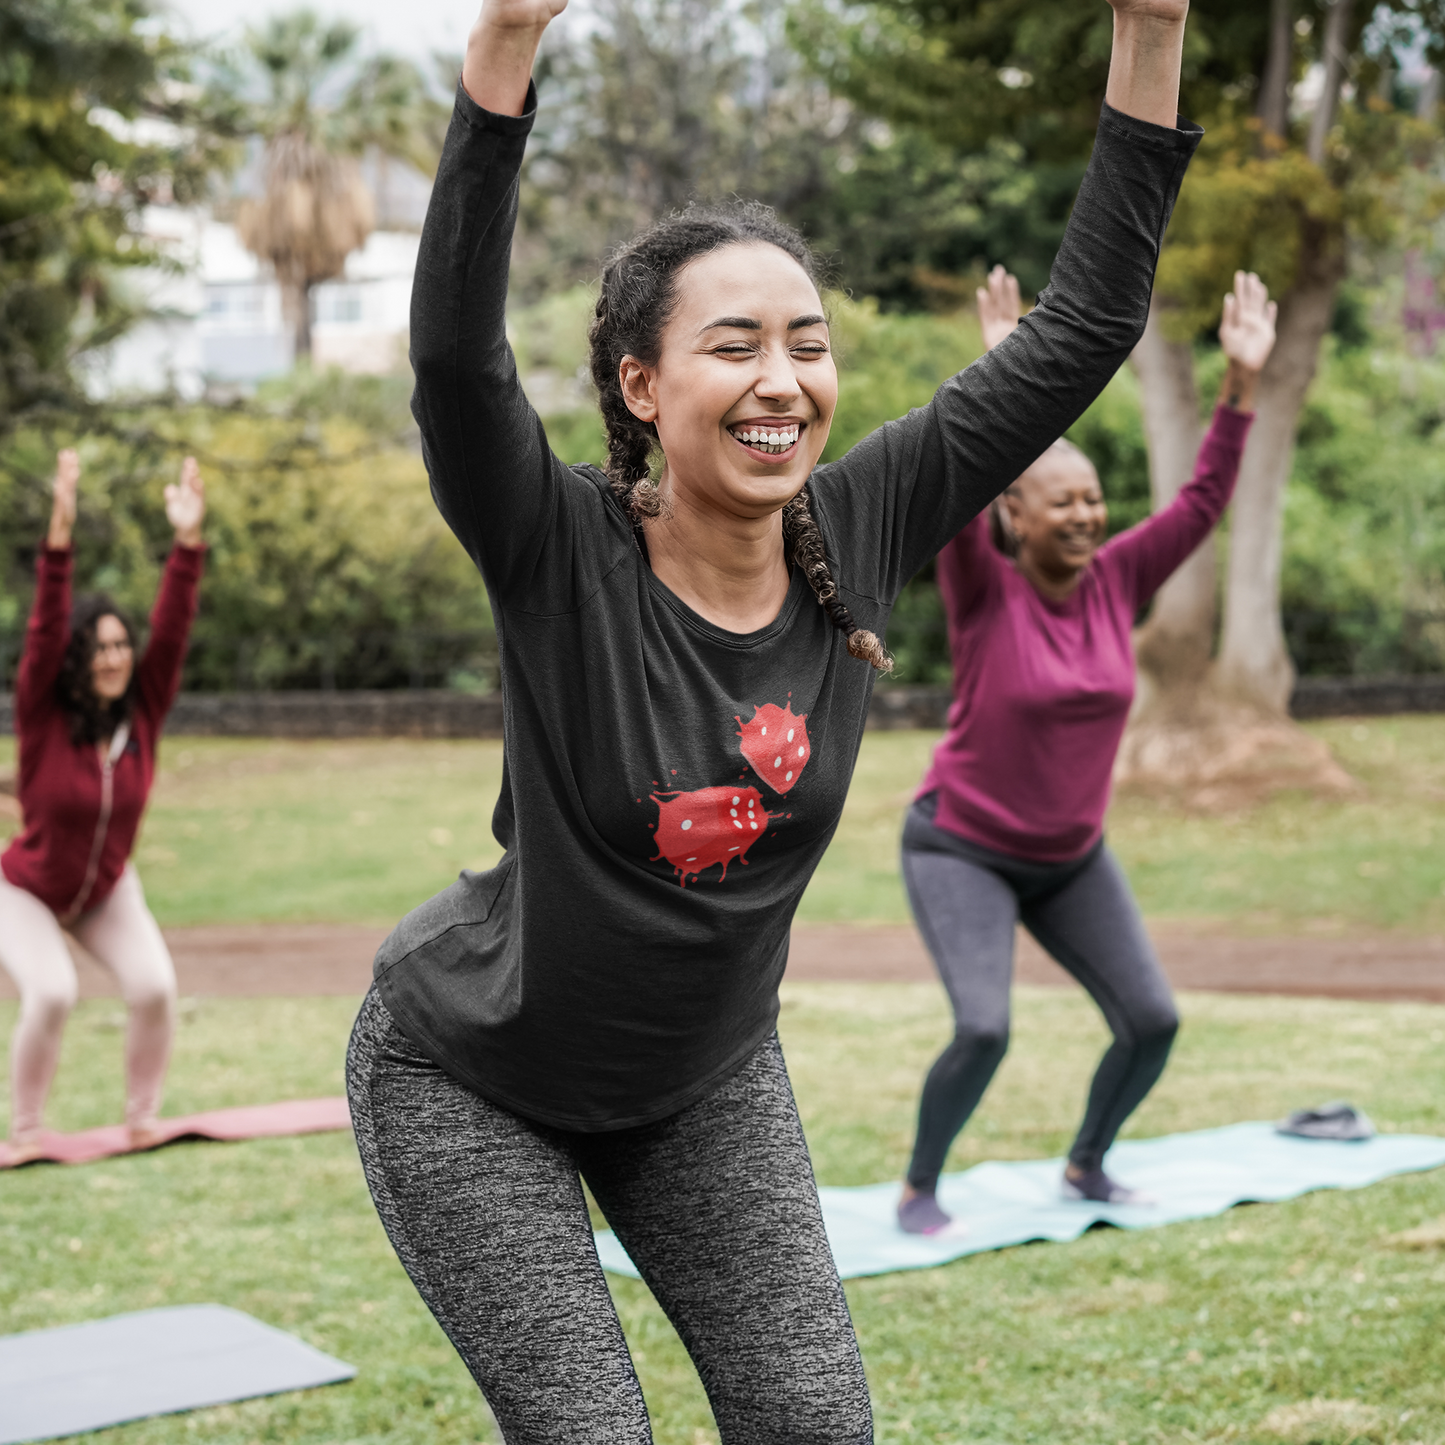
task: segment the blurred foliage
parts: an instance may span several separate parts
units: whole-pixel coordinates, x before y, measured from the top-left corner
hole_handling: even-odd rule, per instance
[[[1171,301],[1165,331],[1182,340],[1210,331],[1218,324],[1219,300],[1237,269],[1256,271],[1277,296],[1287,295],[1304,266],[1327,264],[1343,275],[1347,243],[1358,251],[1381,247],[1411,230],[1426,232],[1445,210],[1445,184],[1440,177],[1440,130],[1370,96],[1362,104],[1346,107],[1323,166],[1314,165],[1298,147],[1279,145],[1264,137],[1256,119],[1233,113],[1210,128],[1191,166],[1169,229],[1158,272],[1158,290]]]
[[[1419,98],[1398,84],[1400,59],[1445,58],[1445,0],[1391,0],[1358,9],[1348,35],[1350,84],[1318,164],[1306,157],[1307,109],[1286,124],[1284,136],[1267,135],[1256,116],[1269,46],[1269,7],[1246,0],[1223,0],[1190,11],[1180,109],[1208,126],[1206,137],[1187,175],[1159,263],[1159,293],[1174,305],[1167,327],[1179,340],[1208,333],[1218,322],[1219,301],[1237,269],[1255,269],[1280,299],[1305,275],[1343,277],[1347,246],[1381,245],[1410,224],[1431,223],[1445,208],[1438,124],[1409,114]],[[1014,146],[1021,175],[1044,177],[1088,158],[1107,77],[1112,32],[1109,12],[1060,0],[875,0],[861,5],[805,0],[790,19],[790,34],[816,74],[863,112],[914,129],[976,158],[1001,145]],[[1296,9],[1288,69],[1295,82],[1323,55],[1325,0],[1305,0]]]
[[[459,632],[489,628],[490,616],[481,580],[432,503],[406,402],[410,380],[302,372],[266,389],[247,406],[109,412],[89,433],[33,426],[15,432],[0,451],[0,634],[17,634],[29,607],[34,552],[45,527],[56,446],[78,445],[83,466],[76,536],[78,587],[104,589],[139,617],[149,612],[170,540],[161,493],[187,451],[199,456],[207,485],[209,557],[187,686],[218,689],[233,685],[237,656],[249,657],[249,676],[281,685],[289,669],[315,670],[315,662],[297,654],[296,640],[411,630]]]
[[[0,433],[33,408],[66,406],[76,397],[71,367],[84,353],[115,338],[134,317],[115,281],[130,266],[166,264],[138,230],[138,210],[150,201],[192,200],[205,191],[209,175],[226,156],[224,129],[209,124],[190,79],[191,54],[154,25],[154,7],[146,0],[6,0],[0,7]]]
[[[1003,260],[1018,277],[1026,294],[1035,294],[1044,287],[1083,172],[1081,162],[1027,165],[1018,143],[996,137],[977,153],[961,154],[915,129],[864,125],[855,145],[838,155],[829,184],[788,207],[788,218],[801,227],[817,251],[831,260],[837,283],[854,297],[873,297],[886,309],[950,311],[972,301],[974,290],[989,267]]]
[[[694,0],[600,0],[589,8],[588,26],[551,32],[538,71],[539,112],[524,166],[513,284],[521,299],[534,302],[569,282],[593,279],[605,254],[645,226],[695,200],[741,195],[765,201],[800,228],[831,264],[836,284],[853,295],[876,297],[885,308],[953,310],[971,291],[975,274],[1006,258],[1030,290],[1043,286],[1083,165],[1074,156],[1055,166],[1024,166],[1021,148],[1004,140],[966,156],[915,128],[898,128],[869,119],[806,70],[790,44],[783,0],[731,7]]]
[[[1308,649],[1319,672],[1445,671],[1445,362],[1412,357],[1404,348],[1343,348],[1337,345],[1303,411],[1292,485],[1286,499],[1287,538],[1283,583],[1287,623],[1293,612],[1296,649]]]
[[[804,0],[789,15],[789,35],[817,74],[866,113],[916,127],[965,152],[978,152],[999,136],[1021,144],[1029,162],[1087,157],[1105,90],[1112,39],[1112,13],[1100,6],[1081,6],[1070,0]],[[1180,109],[1205,125],[1257,100],[1268,53],[1270,7],[1253,0],[1219,0],[1191,8],[1185,40]],[[1348,38],[1354,94],[1363,100],[1380,87],[1382,70],[1398,71],[1398,56],[1445,63],[1445,0],[1385,0],[1356,9]],[[1328,0],[1301,0],[1290,7],[1295,18],[1291,79],[1298,79],[1322,54]]]

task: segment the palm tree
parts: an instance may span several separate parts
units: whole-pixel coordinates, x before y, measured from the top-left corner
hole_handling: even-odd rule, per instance
[[[430,174],[435,170],[436,103],[416,66],[395,56],[379,55],[363,61],[357,54],[360,29],[342,21],[325,23],[312,11],[304,9],[270,18],[262,28],[247,30],[243,53],[216,82],[233,98],[242,132],[264,140],[264,185],[261,197],[244,201],[237,210],[237,228],[244,246],[271,266],[281,287],[284,314],[293,334],[297,359],[311,355],[311,290],[342,273],[347,256],[364,244],[374,225],[374,207],[357,162],[369,147],[409,161]]]

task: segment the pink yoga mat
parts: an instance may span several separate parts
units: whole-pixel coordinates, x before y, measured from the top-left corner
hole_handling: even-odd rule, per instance
[[[346,1098],[329,1097],[216,1110],[159,1121],[161,1137],[152,1148],[185,1139],[206,1139],[225,1142],[345,1130],[351,1127]],[[46,1132],[43,1139],[44,1152],[39,1162],[78,1164],[132,1152],[126,1128],[116,1124],[74,1133]],[[0,1169],[12,1167],[11,1146],[0,1141]]]

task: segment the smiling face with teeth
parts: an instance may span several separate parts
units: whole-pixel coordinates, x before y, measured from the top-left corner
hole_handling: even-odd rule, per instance
[[[628,356],[619,367],[623,392],[632,414],[655,425],[666,463],[664,487],[674,501],[740,520],[755,520],[778,512],[803,486],[822,452],[836,405],[838,385],[821,298],[801,265],[779,247],[760,242],[728,244],[693,260],[679,271],[657,361],[650,366]]]

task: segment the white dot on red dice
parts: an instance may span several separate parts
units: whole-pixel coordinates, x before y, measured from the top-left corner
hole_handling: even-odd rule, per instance
[[[781,766],[782,760],[780,755],[775,760],[774,766],[777,768]]]
[[[786,740],[790,743],[794,740],[795,730],[793,729],[789,729]]]
[[[798,752],[797,756],[801,758],[805,756],[806,751],[805,747],[801,746],[798,748]]]
[[[693,826],[692,819],[685,819],[681,824],[681,828],[685,831],[690,829]]]
[[[793,777],[793,772],[790,770],[785,773],[785,781],[791,781]]]

